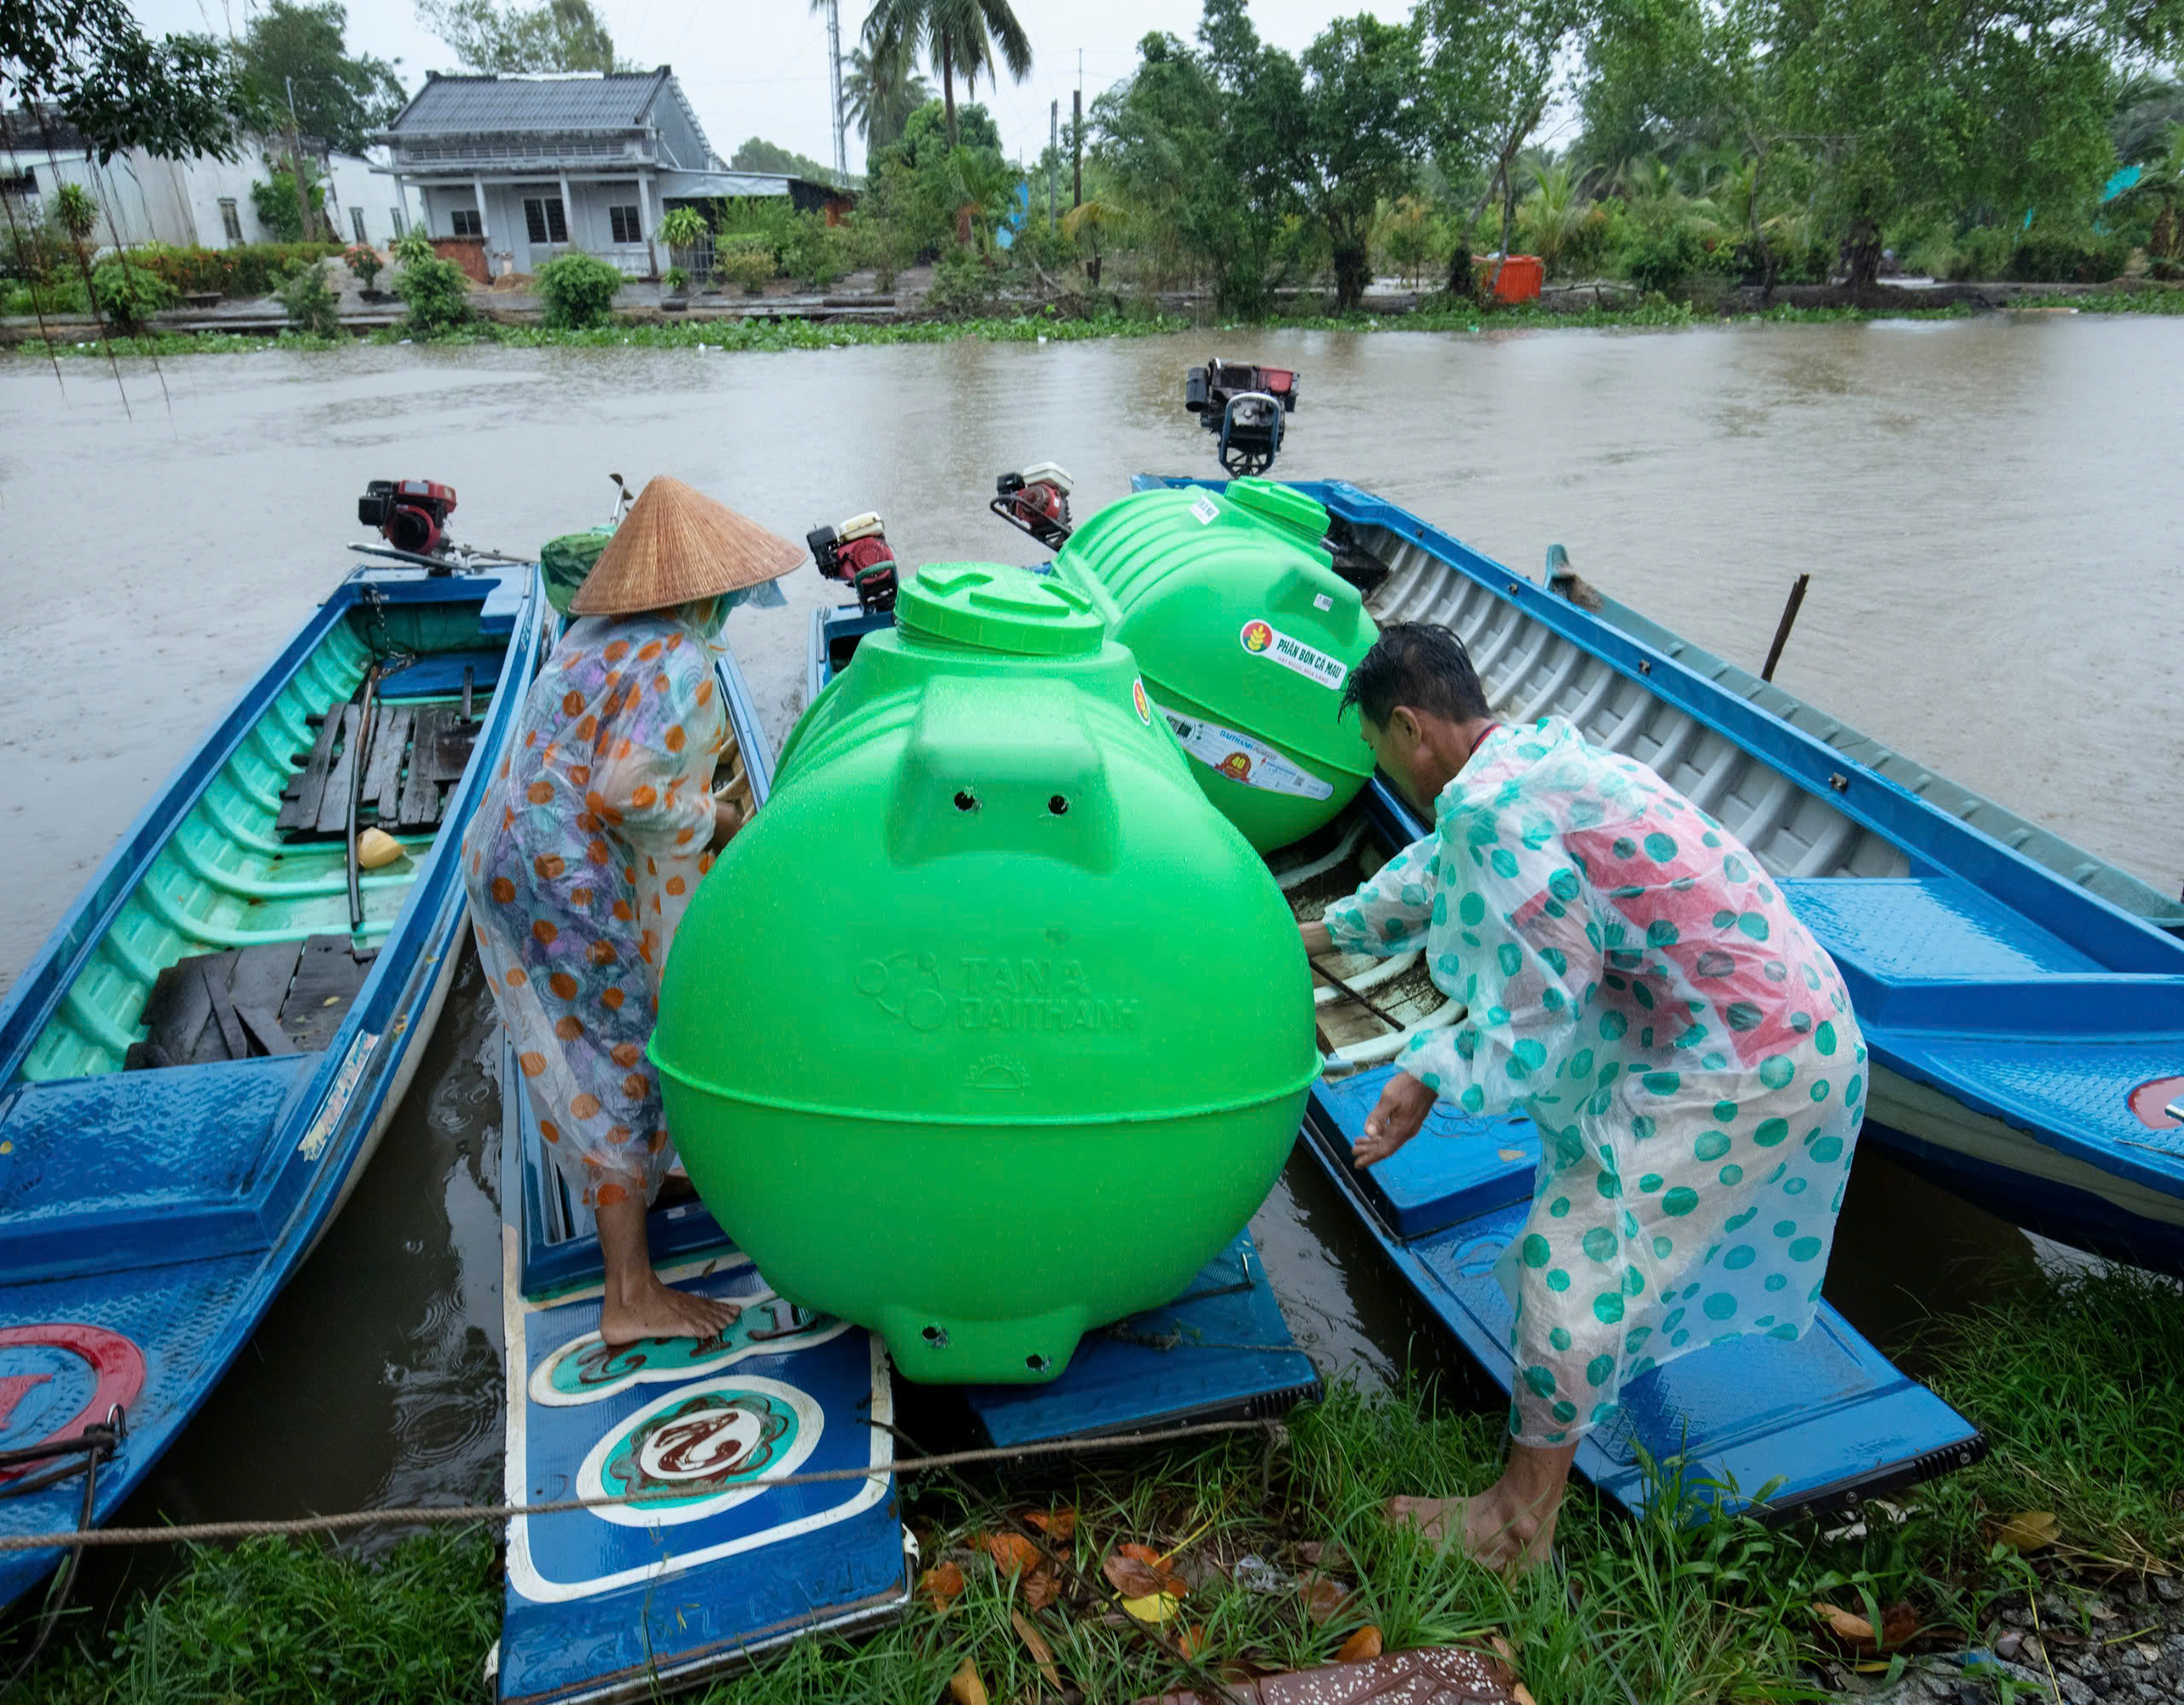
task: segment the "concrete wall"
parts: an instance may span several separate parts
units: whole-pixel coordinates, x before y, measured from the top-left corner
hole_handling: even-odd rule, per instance
[[[650,275],[654,251],[648,243],[618,244],[613,241],[612,207],[637,207],[642,230],[653,231],[659,217],[656,194],[635,178],[598,180],[573,177],[567,182],[566,199],[559,177],[524,177],[484,184],[487,261],[496,275],[508,270],[529,274],[555,256],[576,248],[607,259],[633,277]],[[478,194],[471,183],[433,183],[421,190],[430,218],[429,231],[435,238],[453,235],[452,213],[478,209]],[[524,203],[531,199],[563,201],[566,244],[532,242]]]

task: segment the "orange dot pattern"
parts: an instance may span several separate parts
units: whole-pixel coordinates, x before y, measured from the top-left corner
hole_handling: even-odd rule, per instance
[[[713,867],[712,773],[730,732],[706,637],[670,612],[576,622],[532,685],[511,758],[472,823],[462,860],[477,940],[543,1140],[574,1192],[591,1208],[652,1197],[673,1157],[656,1074],[645,1052],[658,1006],[658,977],[684,908]]]

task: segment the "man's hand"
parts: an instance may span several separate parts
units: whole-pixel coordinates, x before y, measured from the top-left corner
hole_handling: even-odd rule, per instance
[[[1324,921],[1299,922],[1298,927],[1304,947],[1308,956],[1317,956],[1330,953],[1333,948],[1331,932]]]
[[[1391,1156],[1417,1134],[1437,1100],[1436,1093],[1414,1076],[1399,1071],[1389,1080],[1365,1127],[1365,1134],[1352,1145],[1353,1166],[1361,1171]]]

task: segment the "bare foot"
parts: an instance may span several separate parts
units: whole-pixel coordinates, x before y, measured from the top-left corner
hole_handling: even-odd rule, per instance
[[[1500,1495],[1499,1487],[1470,1498],[1431,1499],[1399,1496],[1388,1499],[1383,1513],[1391,1526],[1409,1526],[1438,1549],[1459,1536],[1463,1554],[1484,1567],[1499,1571],[1531,1567],[1549,1560],[1560,1500],[1558,1495],[1542,1514],[1536,1505],[1513,1505]]]
[[[619,1348],[646,1338],[710,1338],[718,1336],[740,1316],[740,1306],[674,1289],[647,1269],[644,1279],[620,1290],[610,1283],[601,1304],[601,1336],[607,1346]]]

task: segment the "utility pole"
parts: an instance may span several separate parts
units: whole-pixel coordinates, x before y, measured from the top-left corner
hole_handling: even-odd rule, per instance
[[[1073,156],[1073,207],[1083,205],[1082,180],[1082,137],[1083,125],[1082,90],[1080,87],[1074,94],[1072,137]]]
[[[291,164],[300,219],[300,240],[308,242],[313,240],[315,222],[311,216],[306,186],[293,89],[293,77],[284,77],[290,120]]]
[[[846,165],[845,118],[843,89],[839,6],[839,0],[828,0],[828,20],[835,169],[842,188],[847,188],[849,176]]]
[[[1049,232],[1055,228],[1059,145],[1058,124],[1059,102],[1057,98],[1050,101],[1050,142],[1048,174],[1049,194]]]

